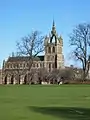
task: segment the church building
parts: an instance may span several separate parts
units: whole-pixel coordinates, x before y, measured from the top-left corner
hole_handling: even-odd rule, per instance
[[[32,69],[35,68],[33,69],[37,68],[35,69],[41,68],[45,68],[49,71],[51,71],[55,69],[59,69],[64,68],[64,63],[63,46],[63,40],[61,36],[62,35],[58,36],[55,25],[54,20],[53,22],[52,29],[50,34],[48,35],[50,36],[46,36],[44,41],[45,51],[45,55],[40,56],[36,56],[33,61]],[[3,61],[2,76],[2,83],[5,84],[22,84],[26,83],[28,68],[28,63],[29,57],[27,56],[28,57],[20,56],[11,56],[13,57],[9,57],[5,62],[5,60]],[[17,81],[17,74],[19,78]],[[23,74],[18,74],[21,73]]]

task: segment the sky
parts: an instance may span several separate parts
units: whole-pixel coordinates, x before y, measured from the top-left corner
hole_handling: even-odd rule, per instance
[[[80,23],[86,22],[90,22],[90,0],[0,0],[0,64],[2,63],[3,59],[9,58],[7,57],[11,55],[11,53],[16,51],[16,41],[20,40],[20,39],[28,34],[33,30],[38,30],[42,32],[45,35],[50,33],[52,27],[53,17],[55,22],[57,32],[60,36],[61,33],[63,40],[63,52],[65,59],[65,65],[68,65],[72,63],[70,63],[69,54],[69,35],[72,31],[75,26]],[[73,63],[76,64],[78,63]]]

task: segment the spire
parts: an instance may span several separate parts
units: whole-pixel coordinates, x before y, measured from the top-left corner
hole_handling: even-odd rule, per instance
[[[55,23],[53,18],[53,27],[55,27]]]
[[[54,36],[56,35],[56,31],[54,19],[53,18],[53,22],[51,34]]]
[[[56,27],[55,27],[55,23],[53,18],[52,30],[51,30],[50,43],[52,43],[52,41],[55,42],[55,44],[57,43],[57,33],[56,33]],[[55,38],[53,39],[53,38]],[[54,41],[53,40],[54,40]]]

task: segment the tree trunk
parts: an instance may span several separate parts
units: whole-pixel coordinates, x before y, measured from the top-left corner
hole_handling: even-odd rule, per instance
[[[83,81],[85,81],[86,77],[86,73],[84,69],[83,71]]]

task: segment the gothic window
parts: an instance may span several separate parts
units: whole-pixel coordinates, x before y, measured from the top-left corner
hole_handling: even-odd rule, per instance
[[[9,64],[7,64],[7,68],[9,68]]]
[[[48,53],[51,53],[51,47],[48,48]]]
[[[43,69],[44,67],[44,62],[43,64]]]
[[[37,62],[37,66],[38,68],[38,64]]]
[[[10,64],[10,68],[12,68],[12,64]]]
[[[54,59],[54,56],[51,56],[51,61],[55,60]]]
[[[50,56],[47,56],[47,61],[51,60],[50,59]]]
[[[4,84],[7,84],[7,75],[6,75],[4,80]]]
[[[52,63],[52,68],[54,68],[54,63]]]
[[[55,47],[53,45],[53,53],[55,53]]]
[[[12,65],[11,63],[11,67],[12,69]]]
[[[16,68],[16,64],[14,62],[13,67]]]
[[[42,67],[42,63],[40,63],[40,67]]]
[[[15,64],[13,64],[14,69],[15,68]]]
[[[49,63],[49,72],[51,69],[51,63]]]
[[[26,66],[27,67],[30,65],[27,63]]]
[[[25,63],[23,63],[23,67],[25,68]]]
[[[49,63],[49,68],[51,68],[51,63]]]
[[[11,84],[13,84],[14,80],[14,76],[12,74],[11,79]]]
[[[22,63],[20,63],[20,69],[22,67]]]
[[[16,64],[16,68],[18,68],[18,64]]]

